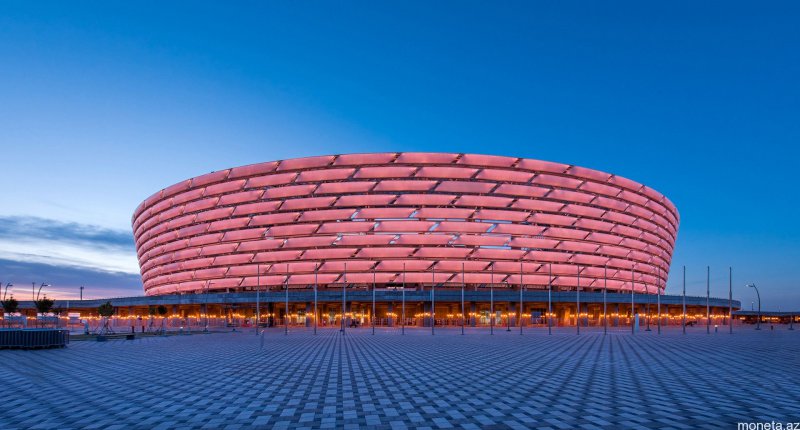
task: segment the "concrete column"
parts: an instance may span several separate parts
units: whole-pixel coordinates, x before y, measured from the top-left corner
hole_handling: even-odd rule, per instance
[[[424,315],[421,319],[421,324],[417,324],[423,327],[430,327],[430,316],[428,315]],[[431,309],[430,302],[426,301],[424,302],[423,303],[423,314],[427,314],[431,313]]]
[[[391,315],[394,311],[394,305],[393,301],[388,303],[387,314],[387,323],[388,327],[393,327],[394,325],[394,319]]]
[[[308,327],[312,326],[313,324],[312,318],[314,317],[313,312],[313,303],[309,302],[306,302],[306,315],[305,326]]]
[[[618,315],[614,318],[613,322],[613,326],[615,327],[619,326],[620,318],[620,314],[619,316],[620,311],[620,307],[619,303],[615,303],[613,309],[614,307],[614,312]]]
[[[518,320],[517,317],[517,303],[513,302],[509,302],[508,310],[509,318],[510,322],[509,322],[512,327],[516,325]]]

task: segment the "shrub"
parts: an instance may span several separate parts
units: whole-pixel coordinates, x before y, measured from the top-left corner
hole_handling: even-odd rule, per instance
[[[55,302],[53,299],[49,299],[45,296],[44,298],[34,301],[34,304],[36,308],[38,313],[43,315],[51,312],[52,309]]]
[[[8,299],[1,301],[2,307],[6,315],[16,313],[18,309],[19,303],[13,296]]]
[[[98,308],[98,312],[101,316],[106,317],[110,317],[114,315],[115,311],[113,305],[109,302],[111,301],[107,301],[106,303],[99,306]]]

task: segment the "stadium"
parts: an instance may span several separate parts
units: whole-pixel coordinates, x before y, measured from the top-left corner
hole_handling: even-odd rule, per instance
[[[534,324],[546,315],[562,323],[598,324],[608,314],[629,319],[640,313],[650,318],[665,289],[679,224],[678,210],[663,194],[630,179],[578,166],[516,157],[449,153],[374,153],[319,156],[266,162],[222,170],[181,181],[150,196],[136,208],[131,221],[146,296],[187,296],[195,299],[179,301],[192,313],[221,312],[247,314],[263,323],[342,323],[341,314],[349,322],[421,325]],[[714,298],[715,314],[727,318],[729,301]],[[677,310],[666,299],[664,319]],[[705,299],[691,305],[711,309]],[[251,309],[263,302],[265,311]],[[219,297],[227,298],[224,310]]]

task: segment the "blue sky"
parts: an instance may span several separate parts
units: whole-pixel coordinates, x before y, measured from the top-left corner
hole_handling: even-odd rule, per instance
[[[179,180],[218,169],[261,161],[325,153],[376,151],[449,151],[506,154],[577,164],[622,175],[656,188],[675,202],[683,216],[667,292],[680,292],[680,265],[688,265],[688,293],[705,294],[705,265],[712,266],[712,294],[727,295],[727,267],[733,265],[735,294],[748,308],[755,295],[742,285],[754,281],[761,288],[765,309],[800,309],[799,220],[797,165],[800,130],[800,8],[791,2],[750,3],[728,2],[607,3],[599,2],[313,2],[81,3],[5,1],[0,6],[0,145],[3,163],[0,184],[0,280],[23,286],[33,281],[53,283],[52,294],[75,296],[82,283],[89,297],[141,294],[129,226],[132,210],[148,195]]]

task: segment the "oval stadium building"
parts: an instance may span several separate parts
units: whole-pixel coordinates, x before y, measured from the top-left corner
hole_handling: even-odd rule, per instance
[[[156,295],[288,289],[372,288],[476,288],[490,285],[496,289],[526,290],[631,292],[655,294],[665,287],[679,222],[677,209],[665,196],[647,186],[616,175],[571,165],[514,157],[449,153],[373,153],[319,156],[267,162],[223,170],[188,179],[161,190],[138,205],[132,223],[145,294]]]

